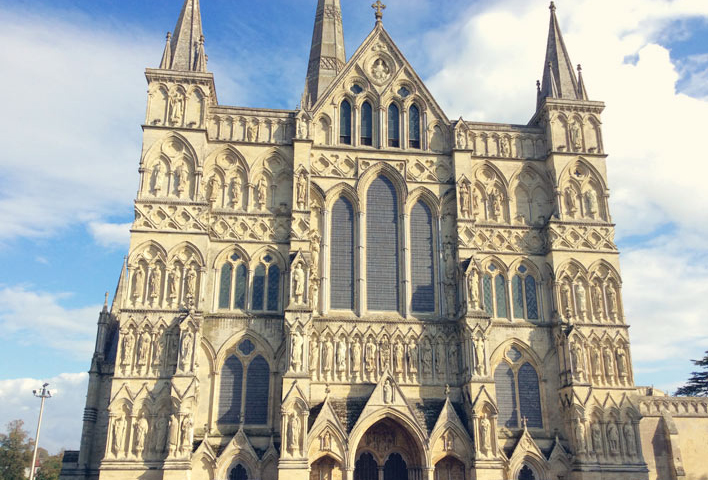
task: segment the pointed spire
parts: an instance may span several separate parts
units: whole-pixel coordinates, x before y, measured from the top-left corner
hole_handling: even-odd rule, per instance
[[[577,66],[578,76],[578,98],[582,100],[589,100],[588,96],[583,78],[582,73],[582,67],[579,63]]]
[[[577,100],[582,100],[578,94],[578,83],[561,32],[556,15],[556,9],[555,4],[551,1],[550,8],[550,23],[543,77],[540,96],[541,99],[549,97]]]
[[[169,69],[171,65],[172,56],[171,43],[171,33],[167,31],[166,39],[166,43],[162,58],[159,69]]]
[[[199,0],[185,0],[183,7],[176,25],[169,46],[169,52],[166,46],[161,68],[168,68],[172,70],[205,72],[206,68],[205,56],[203,50],[203,34]],[[169,55],[170,61],[166,60]]]
[[[126,284],[127,280],[127,256],[126,256],[123,263],[119,277],[119,279],[113,299],[110,311],[111,313],[116,314],[119,309],[122,308],[122,298],[125,293]]]
[[[309,61],[305,93],[307,100],[306,108],[314,104],[320,96],[344,67],[346,60],[340,0],[318,0]]]

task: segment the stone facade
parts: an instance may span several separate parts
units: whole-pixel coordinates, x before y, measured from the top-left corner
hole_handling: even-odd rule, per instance
[[[301,108],[291,111],[220,106],[206,60],[198,0],[186,0],[173,36],[168,36],[160,68],[145,71],[149,87],[140,175],[130,247],[112,306],[101,313],[90,379],[80,452],[66,454],[62,479],[324,480],[613,479],[698,478],[708,472],[700,458],[705,449],[708,403],[699,399],[666,397],[635,387],[617,249],[614,243],[601,124],[602,102],[589,101],[581,73],[572,68],[552,6],[546,65],[538,90],[538,108],[528,125],[480,123],[447,117],[383,27],[383,4],[376,2],[376,26],[351,58],[345,59],[340,0],[319,0],[306,86]]]

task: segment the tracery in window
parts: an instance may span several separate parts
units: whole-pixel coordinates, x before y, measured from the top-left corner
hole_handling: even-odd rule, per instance
[[[371,105],[368,101],[362,104],[361,109],[361,124],[360,141],[361,145],[368,146],[373,146],[373,113]]]
[[[539,319],[537,292],[537,281],[526,266],[521,265],[517,268],[517,272],[512,279],[512,284],[513,310],[514,318],[520,319],[535,320]]]
[[[351,145],[352,135],[351,133],[352,129],[352,112],[351,105],[348,100],[343,100],[340,106],[340,143],[343,144]]]
[[[367,310],[382,311],[397,311],[399,307],[399,251],[398,228],[398,196],[395,188],[391,181],[385,176],[379,176],[370,185],[367,194],[367,224],[366,228],[367,246]]]
[[[221,370],[217,422],[223,425],[235,425],[243,423],[250,425],[264,425],[268,423],[269,388],[270,382],[270,368],[264,357],[257,352],[253,343],[246,339],[240,343],[238,347],[226,360]]]
[[[247,268],[243,259],[237,254],[232,254],[224,263],[220,270],[220,278],[218,307],[220,310],[229,309],[236,309],[243,310],[246,306],[247,276]]]
[[[400,147],[400,116],[399,109],[397,105],[392,103],[388,109],[388,146],[397,148]]]
[[[499,424],[509,428],[522,428],[524,420],[530,428],[543,428],[542,412],[541,407],[539,378],[536,370],[529,360],[527,355],[512,347],[507,353],[504,359],[499,363],[494,372],[494,376],[499,414]]]
[[[422,201],[418,201],[411,210],[410,218],[411,240],[411,278],[412,290],[411,311],[423,313],[435,311],[434,272],[434,261],[432,215],[428,206]]]
[[[485,311],[491,316],[501,318],[508,318],[507,290],[506,285],[506,278],[503,273],[494,263],[490,263],[486,269],[486,272],[482,278],[484,307]]]
[[[421,148],[420,133],[420,113],[418,108],[416,105],[412,105],[409,110],[409,148],[419,149]]]
[[[256,268],[254,274],[252,300],[252,310],[259,311],[277,312],[279,310],[280,298],[280,275],[281,271],[272,255],[266,254]]]

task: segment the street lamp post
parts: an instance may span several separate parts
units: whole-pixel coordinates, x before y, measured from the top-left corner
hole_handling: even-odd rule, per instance
[[[33,395],[41,399],[40,410],[33,454],[29,480],[34,480],[36,461],[38,449],[40,432],[41,425],[44,405],[45,399],[51,398],[51,392],[47,388],[49,384],[45,382],[42,387],[41,391],[37,390],[33,390]]]

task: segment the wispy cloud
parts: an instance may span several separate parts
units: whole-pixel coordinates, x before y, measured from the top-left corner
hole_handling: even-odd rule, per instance
[[[125,247],[129,246],[130,236],[130,228],[133,223],[125,223],[121,224],[101,222],[89,222],[89,230],[95,241],[100,245],[108,248]]]

